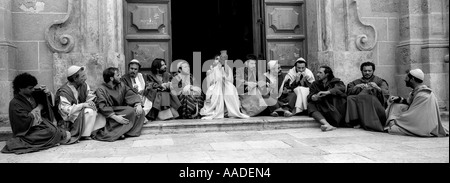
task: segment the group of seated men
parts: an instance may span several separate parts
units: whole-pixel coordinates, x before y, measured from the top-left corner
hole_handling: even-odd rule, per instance
[[[190,65],[186,62],[177,63],[178,74],[169,74],[165,59],[156,59],[152,62],[151,73],[147,75],[140,74],[141,64],[137,59],[129,62],[127,74],[121,76],[118,68],[110,67],[103,71],[103,82],[94,93],[86,83],[87,75],[84,67],[72,66],[67,69],[67,83],[58,89],[55,96],[44,86],[35,89],[38,83],[35,77],[27,73],[20,74],[13,80],[14,97],[9,105],[9,115],[13,136],[6,144],[1,152],[21,154],[47,149],[62,144],[71,144],[90,139],[112,142],[121,139],[140,136],[143,125],[149,121],[173,119],[214,119],[228,117],[247,118],[259,115],[265,115],[290,117],[299,114],[309,115],[321,124],[321,130],[325,132],[334,130],[338,127],[351,127],[393,134],[427,137],[448,137],[448,131],[442,124],[437,100],[432,90],[423,84],[425,76],[420,69],[408,70],[405,81],[406,86],[413,89],[408,99],[390,96],[388,83],[383,79],[374,75],[375,64],[368,62],[363,63],[360,68],[363,76],[346,85],[340,79],[335,77],[331,68],[327,66],[319,67],[316,76],[308,69],[306,60],[299,58],[292,69],[284,74],[278,61],[268,61],[267,66],[268,72],[264,74],[264,78],[258,78],[256,66],[257,60],[255,56],[249,55],[244,67],[236,69],[236,77],[233,76],[233,70],[229,67],[221,56],[217,55],[207,75],[207,91],[203,92],[201,87],[190,72]]]

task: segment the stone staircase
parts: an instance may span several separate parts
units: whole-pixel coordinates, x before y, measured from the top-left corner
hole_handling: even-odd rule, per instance
[[[317,128],[320,126],[313,118],[305,116],[294,116],[289,118],[281,117],[264,117],[254,117],[247,119],[236,119],[232,118],[209,120],[182,120],[158,121],[150,122],[144,125],[143,134],[166,134],[183,133],[206,132],[238,131],[251,130],[258,131],[267,130],[301,128]],[[11,136],[12,132],[9,125],[0,126],[0,142]],[[449,111],[442,111],[441,116],[443,121],[449,121]]]

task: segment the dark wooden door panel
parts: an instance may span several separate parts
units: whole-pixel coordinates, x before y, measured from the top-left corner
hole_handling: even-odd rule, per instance
[[[279,60],[280,65],[285,69],[292,67],[297,59],[300,57],[306,58],[307,55],[306,50],[306,19],[305,2],[302,0],[264,0],[265,10],[265,21],[266,43],[266,52],[268,60]]]
[[[138,59],[143,65],[142,70],[145,72],[150,69],[152,62],[155,58],[162,58],[166,60],[168,65],[170,64],[171,58],[171,41],[172,43],[170,18],[171,16],[170,0],[124,0],[124,26],[125,42],[126,65],[133,59]]]

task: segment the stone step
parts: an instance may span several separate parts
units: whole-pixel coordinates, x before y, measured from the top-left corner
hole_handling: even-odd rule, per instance
[[[294,116],[289,118],[281,117],[254,117],[247,119],[236,119],[232,118],[209,120],[183,120],[161,121],[150,122],[145,125],[143,130],[143,134],[165,134],[182,133],[205,132],[239,131],[250,130],[258,131],[267,130],[281,129],[300,128],[308,128],[312,127],[317,128],[321,125],[315,122],[313,118],[304,116]]]
[[[143,134],[163,134],[182,133],[205,132],[235,131],[252,130],[258,131],[265,130],[299,128],[317,128],[321,125],[315,122],[313,118],[305,116],[294,116],[289,118],[281,117],[273,118],[275,117],[254,117],[247,119],[235,119],[231,118],[211,120],[182,120],[160,121],[150,122],[144,125]],[[5,138],[12,136],[11,126],[0,126],[0,141]],[[443,121],[449,121],[449,111],[442,111],[441,116]]]

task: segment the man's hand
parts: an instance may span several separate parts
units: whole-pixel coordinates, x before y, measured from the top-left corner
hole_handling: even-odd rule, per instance
[[[322,91],[317,94],[319,98],[320,97],[321,98],[331,94],[331,92],[329,91]]]
[[[318,101],[319,99],[318,95],[316,94],[314,95],[312,95],[311,99],[314,101]]]
[[[201,93],[202,92],[200,87],[194,86],[193,85],[192,89],[194,92],[200,95]]]
[[[97,110],[95,103],[93,101],[89,101],[86,103],[84,103],[84,107],[86,108],[90,108],[94,110],[94,111],[98,111]]]
[[[123,117],[126,115],[113,115],[111,118],[115,120],[117,122],[121,124],[125,124],[123,125],[129,124],[129,120]]]
[[[141,105],[142,104],[138,104],[137,106],[136,104],[135,110],[136,108],[136,113],[139,117],[143,112],[143,109]]]
[[[50,89],[49,91],[46,86],[47,85],[41,85],[40,87],[46,95],[49,95],[47,96],[51,95]]]
[[[358,87],[363,89],[367,87],[367,85],[363,83],[357,85],[354,87]]]
[[[261,88],[267,87],[267,83],[264,81],[259,81],[258,83],[258,87]]]
[[[368,85],[378,90],[382,90],[381,89],[376,83],[372,82],[368,83]]]

